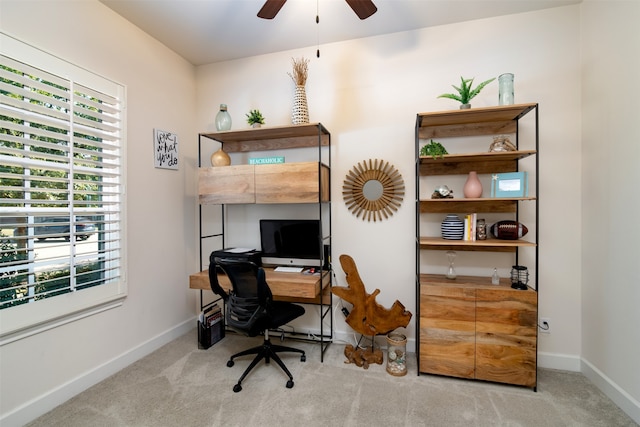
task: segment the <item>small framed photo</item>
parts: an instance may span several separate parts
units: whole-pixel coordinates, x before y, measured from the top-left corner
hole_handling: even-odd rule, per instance
[[[491,187],[491,197],[497,198],[520,197],[528,197],[528,172],[513,172],[511,173],[502,173],[492,174]]]

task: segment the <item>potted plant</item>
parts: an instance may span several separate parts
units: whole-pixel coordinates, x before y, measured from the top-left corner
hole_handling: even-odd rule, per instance
[[[256,109],[252,109],[248,114],[246,114],[247,119],[247,123],[253,127],[256,128],[260,127],[261,125],[265,123],[265,120],[260,111]]]
[[[467,109],[471,107],[470,100],[476,96],[486,85],[492,82],[496,78],[492,78],[481,83],[474,89],[470,89],[474,79],[474,78],[469,79],[465,79],[461,76],[461,86],[459,87],[451,85],[457,90],[458,94],[443,94],[437,97],[440,98],[448,98],[459,101],[461,104],[460,109]]]
[[[442,159],[444,155],[448,153],[446,149],[442,144],[431,139],[429,143],[423,146],[420,150],[420,156],[432,156],[433,159],[439,158]]]

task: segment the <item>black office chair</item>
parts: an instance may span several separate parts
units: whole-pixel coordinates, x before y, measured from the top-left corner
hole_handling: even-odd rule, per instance
[[[301,353],[301,362],[307,361],[304,350],[272,344],[269,338],[269,330],[278,328],[303,315],[306,311],[303,307],[289,302],[273,301],[271,290],[266,282],[264,269],[251,262],[241,261],[219,258],[212,255],[210,259],[209,274],[211,289],[224,299],[226,307],[226,325],[233,329],[250,336],[256,336],[264,332],[264,344],[232,355],[227,363],[227,367],[233,367],[235,358],[250,354],[257,354],[233,388],[234,393],[242,390],[241,383],[251,370],[264,358],[267,365],[272,359],[279,365],[289,378],[286,384],[286,388],[292,388],[294,384],[292,375],[280,358],[277,352],[292,352]],[[233,289],[228,295],[218,282],[218,268],[229,277]]]

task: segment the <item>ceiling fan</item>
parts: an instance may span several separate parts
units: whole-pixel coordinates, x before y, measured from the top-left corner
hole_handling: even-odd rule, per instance
[[[345,0],[347,3],[361,20],[363,20],[374,14],[377,10],[377,8],[371,0]],[[256,16],[265,19],[273,19],[277,14],[287,0],[267,0]]]

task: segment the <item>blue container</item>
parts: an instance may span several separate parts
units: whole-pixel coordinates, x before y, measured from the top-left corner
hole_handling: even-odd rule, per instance
[[[453,214],[448,214],[441,224],[441,231],[443,239],[454,240],[462,240],[464,235],[464,223],[457,215]]]

